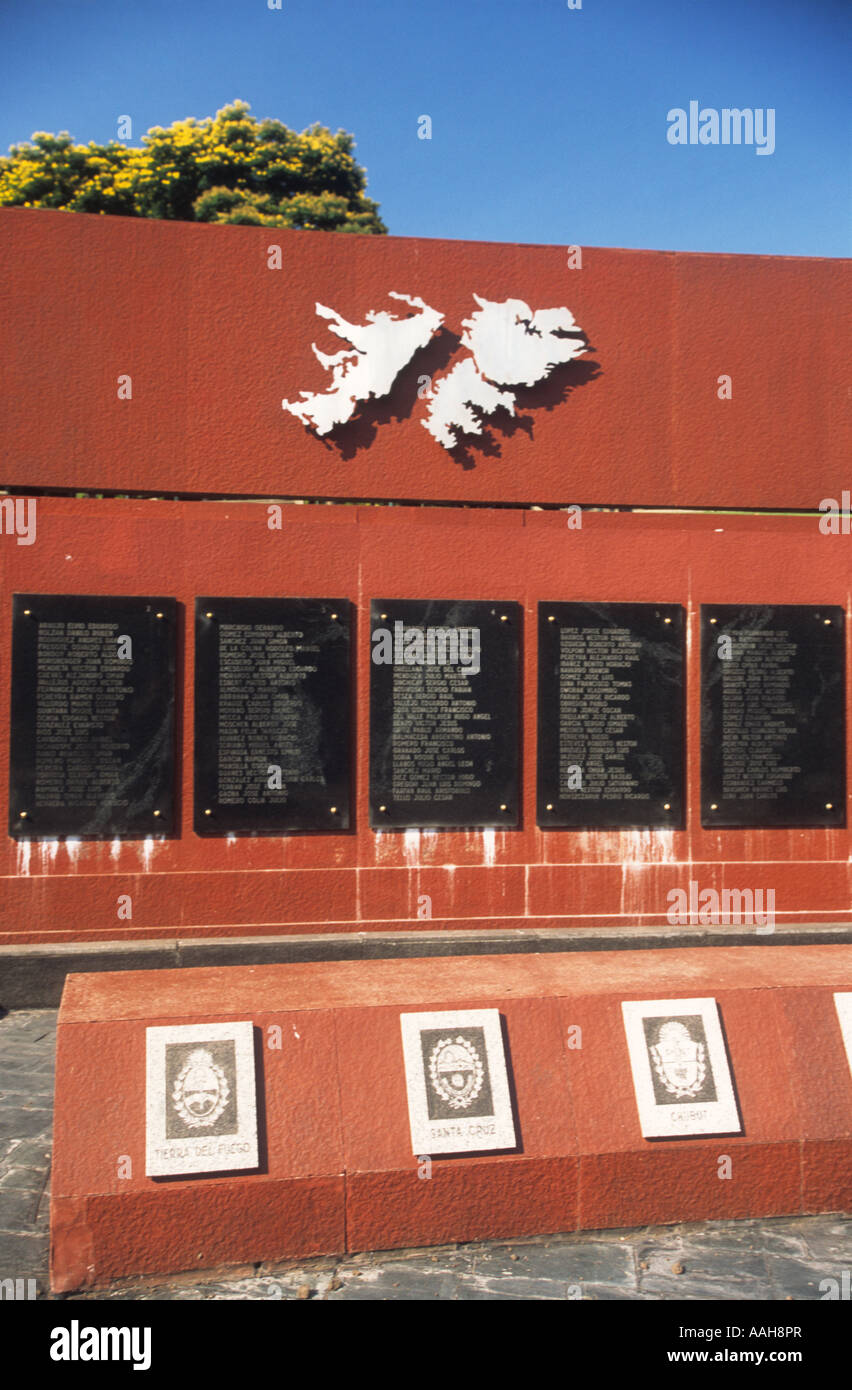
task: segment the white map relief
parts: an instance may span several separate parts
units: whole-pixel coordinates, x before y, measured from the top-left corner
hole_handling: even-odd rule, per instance
[[[350,421],[360,403],[388,395],[398,374],[411,360],[417,351],[425,346],[443,322],[443,315],[432,309],[421,299],[390,291],[388,295],[422,312],[401,319],[384,311],[369,311],[366,316],[368,322],[361,325],[349,323],[333,310],[317,302],[316,313],[329,321],[329,330],[352,345],[335,354],[325,354],[313,343],[312,350],[323,367],[332,372],[332,386],[325,393],[300,392],[301,401],[282,401],[282,408],[295,415],[319,435],[326,435],[337,425]]]
[[[469,357],[459,362],[448,375],[438,380],[429,400],[427,419],[420,422],[445,449],[452,449],[461,442],[459,436],[463,434],[483,434],[482,418],[494,414],[501,406],[514,416],[515,396],[510,392],[501,391],[486,380],[479,372],[473,358]]]
[[[532,311],[525,302],[515,299],[495,303],[473,294],[479,307],[463,324],[462,346],[468,348],[473,355],[460,363],[445,377],[439,380],[430,397],[426,420],[420,422],[447,450],[458,446],[462,434],[482,434],[483,420],[501,407],[514,416],[516,396],[511,392],[497,390],[494,384],[506,386],[531,386],[546,379],[556,366],[572,360],[587,350],[581,330],[566,307]]]
[[[473,297],[480,308],[461,324],[465,330],[460,343],[472,352],[479,371],[485,378],[499,385],[532,386],[546,379],[555,367],[571,360],[587,350],[581,331],[568,308],[556,308],[533,311],[522,301],[513,298],[502,302],[487,301],[474,293]]]
[[[479,308],[463,321],[461,344],[471,355],[461,360],[426,393],[426,417],[420,423],[448,451],[458,446],[465,435],[482,435],[484,421],[502,408],[515,415],[516,395],[499,387],[530,387],[547,379],[556,367],[571,361],[588,351],[582,330],[567,307],[533,310],[522,300],[490,301],[473,294]],[[332,375],[332,386],[324,393],[301,392],[301,401],[282,401],[282,406],[321,436],[351,419],[361,403],[388,395],[398,374],[444,323],[444,315],[426,305],[422,299],[392,292],[390,296],[420,311],[402,320],[384,312],[369,311],[365,325],[350,324],[334,311],[317,303],[316,313],[329,320],[330,330],[352,345],[333,355],[324,354],[313,344],[314,355]]]

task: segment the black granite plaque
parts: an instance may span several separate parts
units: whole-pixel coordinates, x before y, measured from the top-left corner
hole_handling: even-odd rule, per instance
[[[539,826],[581,828],[682,827],[684,811],[684,614],[680,605],[625,603],[540,603],[539,608],[538,753],[537,816]]]
[[[449,828],[515,826],[519,823],[519,604],[487,601],[391,600],[371,604],[370,817],[374,828]]]
[[[704,606],[701,610],[702,654],[702,825],[710,827],[829,827],[845,825],[845,756],[844,610],[838,606],[791,605],[787,606]]]
[[[195,797],[194,826],[197,835],[212,836],[346,830],[350,824],[350,605],[345,599],[209,598],[196,599]]]
[[[11,737],[9,828],[13,837],[143,838],[171,834],[174,827],[174,735],[176,603],[172,598],[21,594],[13,598]]]

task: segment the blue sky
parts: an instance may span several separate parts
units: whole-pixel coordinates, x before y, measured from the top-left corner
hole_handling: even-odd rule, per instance
[[[249,102],[256,117],[273,116],[300,130],[314,121],[353,132],[373,196],[391,233],[396,235],[721,252],[830,256],[852,255],[852,124],[850,120],[852,5],[846,0],[583,0],[579,10],[562,0],[283,0],[280,12],[260,0],[0,0],[4,77],[0,108],[0,150],[38,130],[68,130],[80,141],[113,139],[120,114],[133,117],[133,145],[150,126],[210,114],[237,97]],[[761,156],[754,145],[670,145],[666,113],[693,100],[708,108],[739,107],[775,111],[775,151]],[[417,139],[418,117],[432,118],[432,139]]]

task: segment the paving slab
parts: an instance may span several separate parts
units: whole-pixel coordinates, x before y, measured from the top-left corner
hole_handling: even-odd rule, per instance
[[[767,1259],[767,1270],[772,1291],[769,1297],[799,1300],[822,1300],[826,1290],[820,1288],[821,1282],[834,1277],[840,1284],[844,1267],[836,1260],[831,1261],[795,1260],[780,1255],[769,1255]],[[852,1266],[848,1245],[845,1267],[848,1272]]]

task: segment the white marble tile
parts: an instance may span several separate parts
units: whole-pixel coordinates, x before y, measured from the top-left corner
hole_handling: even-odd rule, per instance
[[[740,1133],[742,1128],[728,1064],[717,1004],[714,998],[622,1002],[622,1008],[641,1130],[645,1138],[670,1138],[687,1135]]]
[[[146,1175],[158,1176],[245,1170],[258,1167],[258,1151],[253,1030],[250,1021],[147,1028],[146,1033],[147,1065],[146,1080]]]
[[[400,1015],[413,1154],[420,1156],[515,1148],[516,1141],[499,1010],[493,1009],[446,1012],[431,1012]]]
[[[852,992],[834,992],[834,1000],[851,1072],[852,1070]]]

